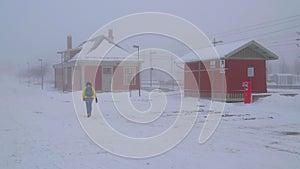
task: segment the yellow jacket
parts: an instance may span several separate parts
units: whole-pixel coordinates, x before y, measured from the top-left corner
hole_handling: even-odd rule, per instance
[[[92,87],[93,96],[86,96],[86,88],[88,87],[85,87],[83,91],[82,96],[84,98],[96,98],[96,93],[94,88],[92,86],[91,89]]]

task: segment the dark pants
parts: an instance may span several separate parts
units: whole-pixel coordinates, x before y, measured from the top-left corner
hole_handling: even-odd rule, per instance
[[[85,100],[86,104],[87,114],[90,115],[91,115],[92,110],[92,106],[93,98],[86,98]]]

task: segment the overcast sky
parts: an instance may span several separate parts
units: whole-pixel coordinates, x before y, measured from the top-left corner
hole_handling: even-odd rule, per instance
[[[69,0],[51,0],[47,1],[37,0],[0,0],[0,18],[1,22],[0,35],[0,52],[1,62],[0,66],[4,67],[4,63],[17,63],[21,66],[27,62],[38,63],[37,59],[42,58],[51,63],[59,61],[59,57],[56,52],[66,48],[66,35],[73,35],[73,46],[78,45],[105,24],[122,16],[139,12],[164,12],[176,15],[188,20],[197,26],[211,38],[215,37],[225,42],[244,38],[248,36],[254,36],[266,32],[282,30],[289,28],[287,31],[280,31],[277,33],[272,33],[267,36],[257,36],[256,38],[261,40],[279,55],[286,58],[295,58],[298,54],[300,57],[300,50],[292,40],[300,37],[296,34],[296,30],[300,32],[300,16],[300,4],[299,0],[215,0],[164,0],[166,1],[158,0],[145,1],[139,0],[129,0],[117,1],[113,0],[105,1],[97,0],[91,1],[87,0],[83,1]],[[249,26],[289,17],[296,16],[292,21],[280,24],[273,27],[268,27],[251,32],[243,33],[229,36],[228,31],[235,30],[234,33],[241,31],[239,28],[249,28]]]

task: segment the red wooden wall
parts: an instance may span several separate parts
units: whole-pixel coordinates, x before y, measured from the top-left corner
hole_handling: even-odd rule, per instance
[[[266,79],[266,67],[265,60],[226,60],[226,67],[228,68],[226,72],[227,82],[227,88],[228,92],[243,91],[242,82],[248,80],[252,81],[252,89],[253,93],[263,93],[267,92]],[[248,78],[247,71],[249,66],[253,66],[254,68],[254,77],[252,78]]]
[[[212,84],[214,85],[214,89],[216,93],[224,91],[228,93],[242,93],[243,91],[242,82],[248,80],[252,80],[253,92],[256,93],[263,93],[267,92],[266,81],[266,69],[265,60],[226,60],[226,75],[222,74],[219,69],[220,65],[219,60],[216,60],[215,70],[210,70],[210,61],[205,61],[200,63],[201,70],[200,73],[200,93],[206,93],[211,92]],[[184,83],[184,87],[186,91],[197,92],[198,90],[198,68],[199,62],[193,62],[191,63],[187,63],[185,67]],[[247,70],[249,66],[254,67],[254,78],[248,78]],[[226,78],[226,81],[224,85],[224,78]],[[196,82],[196,86],[194,85]]]

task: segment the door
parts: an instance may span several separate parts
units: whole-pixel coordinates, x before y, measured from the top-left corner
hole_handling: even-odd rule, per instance
[[[113,72],[113,68],[111,67],[103,67],[102,72],[102,90],[105,91],[111,91],[112,80]]]

